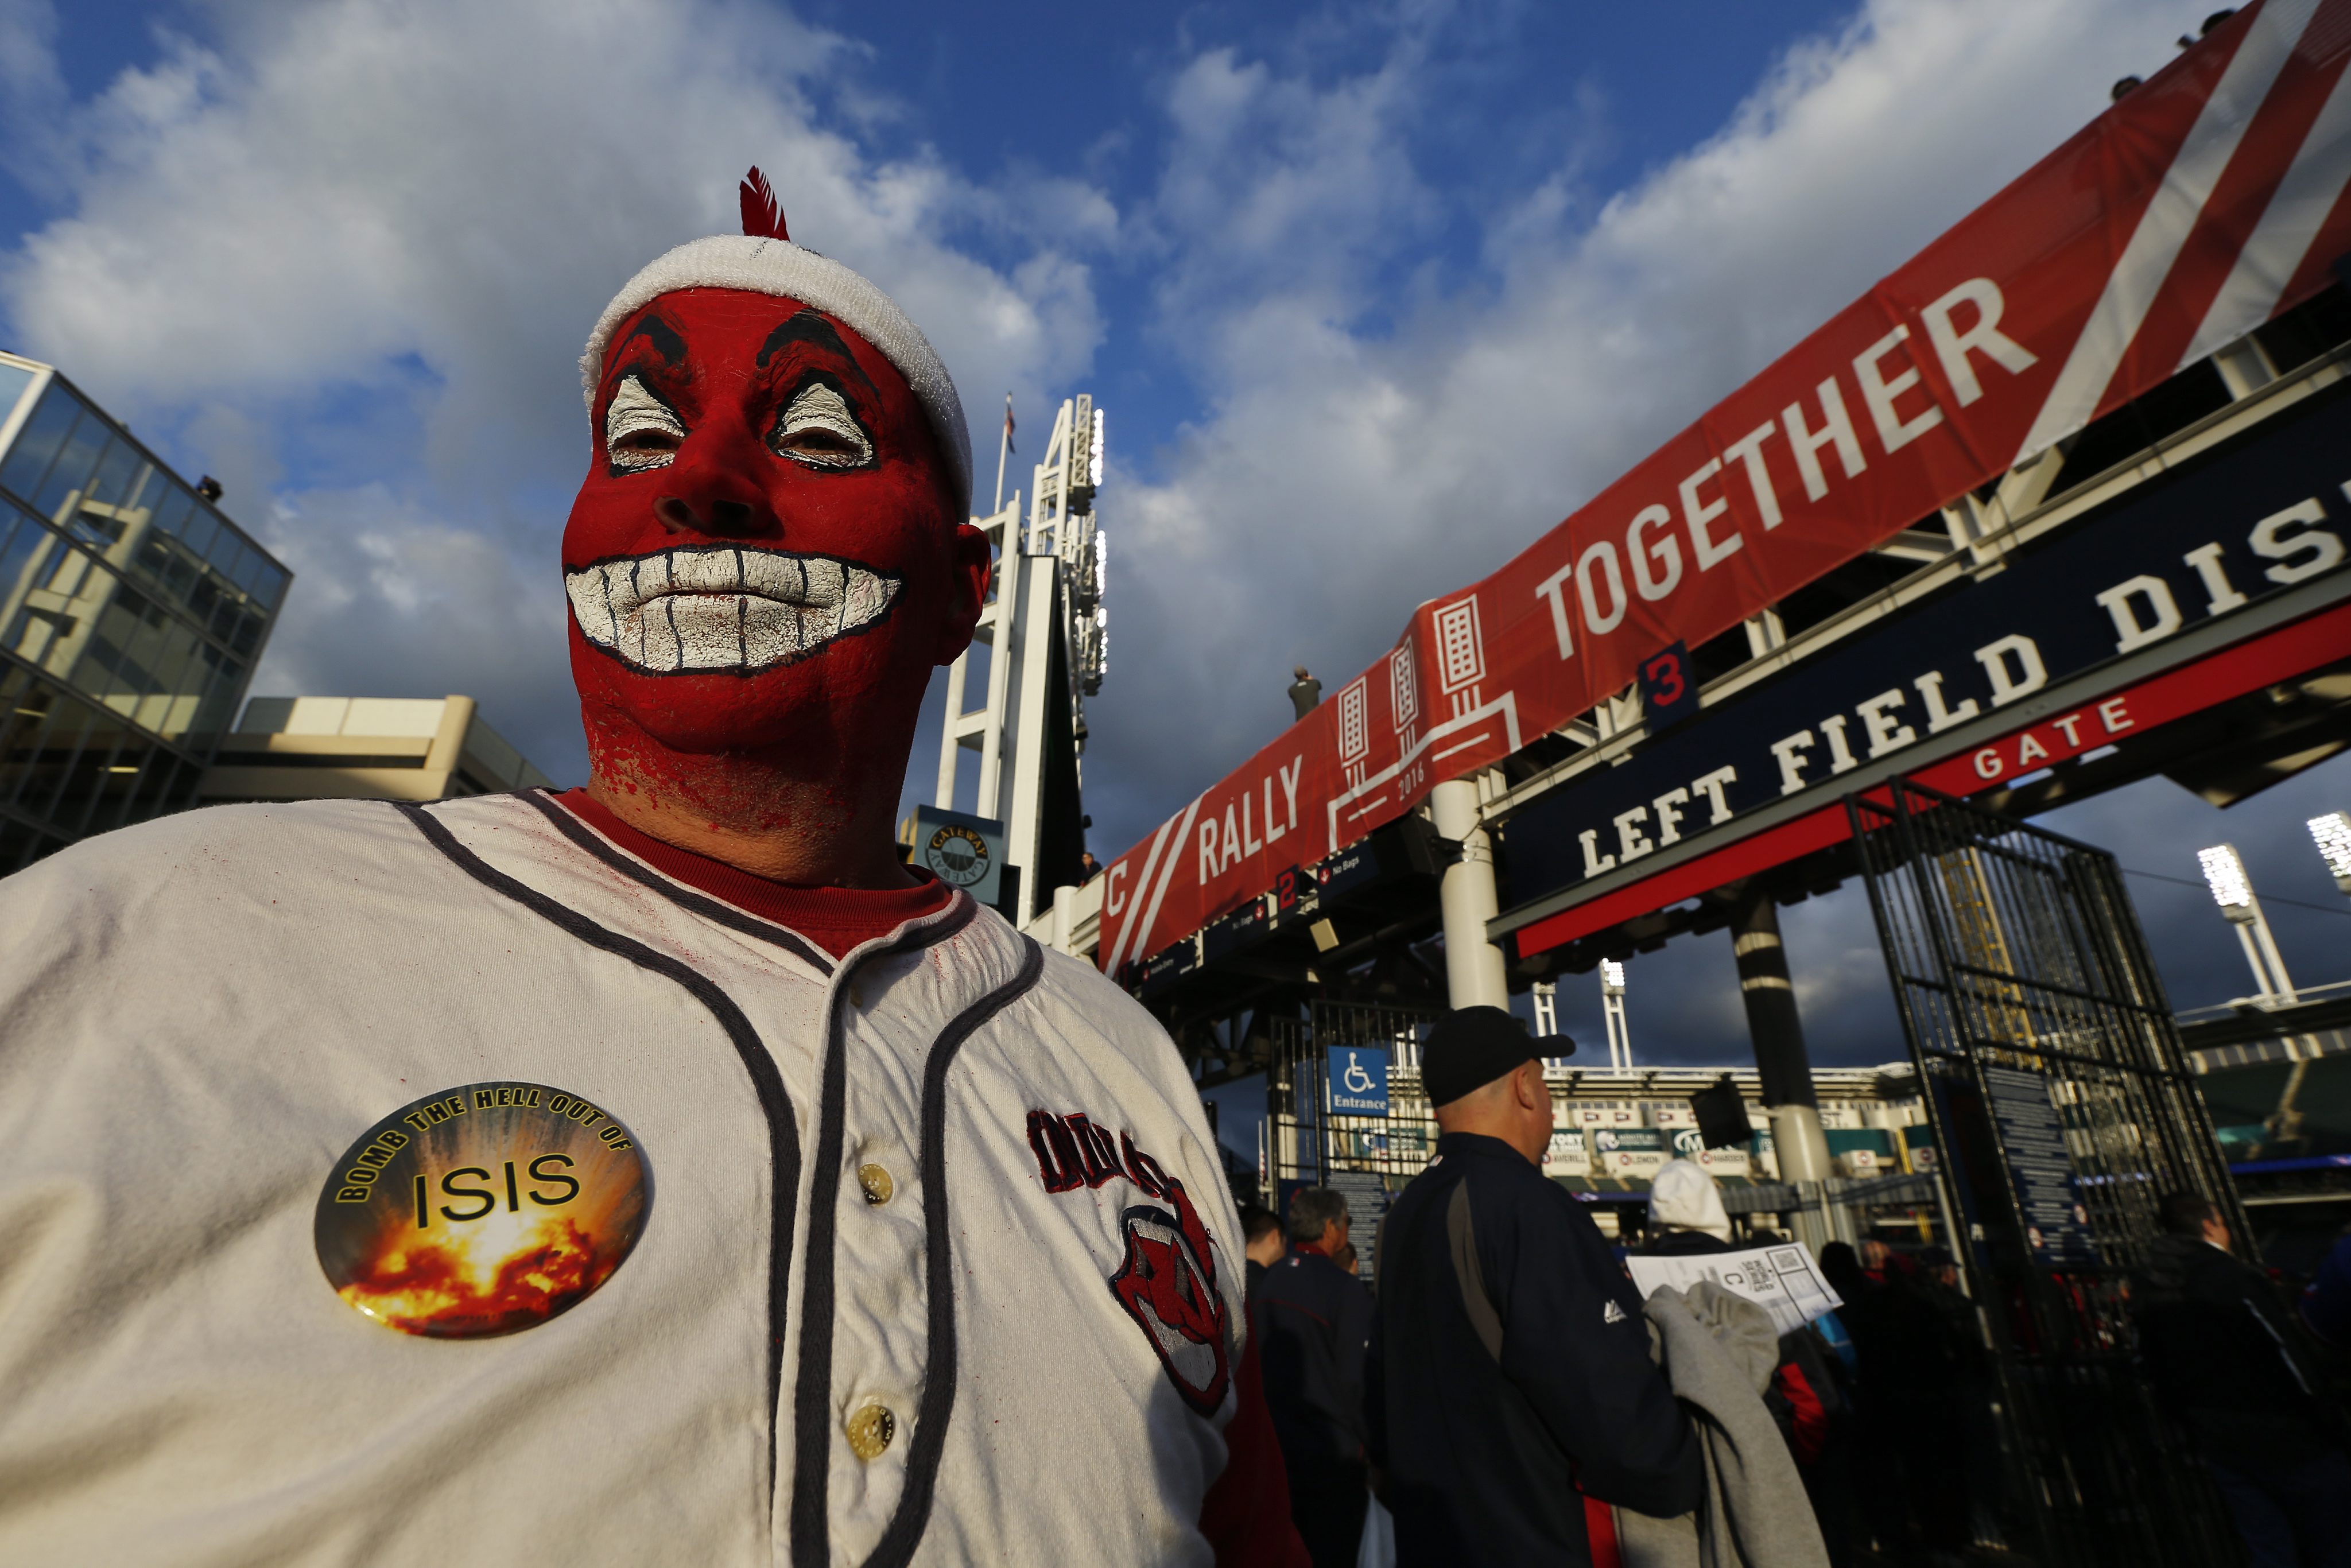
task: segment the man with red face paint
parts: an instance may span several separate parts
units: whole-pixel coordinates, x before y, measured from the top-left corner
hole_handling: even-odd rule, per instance
[[[755,170],[744,234],[681,246],[632,278],[599,320],[584,357],[592,453],[561,549],[572,663],[592,760],[590,786],[415,807],[357,801],[214,809],[101,836],[0,883],[0,1562],[432,1562],[442,1564],[1302,1563],[1245,1324],[1238,1226],[1195,1088],[1158,1027],[1115,987],[897,861],[890,826],[927,675],[968,643],[991,565],[968,516],[969,444],[953,383],[922,334],[890,298],[848,267],[790,243]]]

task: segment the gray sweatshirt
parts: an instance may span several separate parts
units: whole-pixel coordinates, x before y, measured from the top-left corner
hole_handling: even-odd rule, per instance
[[[1648,1297],[1644,1311],[1670,1385],[1697,1427],[1705,1464],[1706,1490],[1698,1511],[1677,1520],[1657,1520],[1618,1509],[1616,1518],[1623,1568],[1826,1568],[1826,1552],[1799,1472],[1761,1397],[1778,1361],[1778,1338],[1769,1312],[1708,1281],[1700,1281],[1686,1292],[1662,1287]]]

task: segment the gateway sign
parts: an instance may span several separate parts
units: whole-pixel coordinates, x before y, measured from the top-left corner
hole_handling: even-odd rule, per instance
[[[1113,974],[1270,889],[1282,871],[1321,861],[1415,807],[1436,783],[1483,769],[1626,687],[1677,642],[1698,647],[2325,287],[2331,260],[2351,247],[2351,131],[2330,104],[2351,46],[2351,0],[2268,0],[2246,7],[1499,570],[1420,607],[1386,655],[1112,864],[1104,875],[1098,962]],[[1807,777],[1870,745],[1869,715],[1853,711],[1788,754]],[[1928,697],[1910,686],[1900,711],[1877,709],[1880,737],[1935,721]],[[1700,771],[1676,784],[1702,816],[1720,810]],[[2160,606],[2135,603],[2142,625],[2154,633]],[[1982,638],[1944,673],[1954,687]]]
[[[1883,760],[1907,773],[1945,758],[1965,758],[1959,791],[2013,780],[2115,742],[2147,720],[2124,695],[2105,695],[2017,725],[2012,735],[1970,744],[1953,731],[1984,735],[1983,720],[2052,687],[2132,658],[2294,591],[2331,579],[2350,593],[2351,392],[2338,387],[2263,423],[2256,433],[2129,497],[2043,544],[2021,548],[1996,576],[1961,585],[1706,712],[1699,720],[1640,748],[1624,767],[1596,769],[1524,810],[1506,826],[1512,902],[1565,904],[1551,895],[1620,872],[1687,840],[1738,841],[1767,807],[1832,801],[1867,779],[1845,777]],[[1501,926],[1526,924],[1516,911]]]

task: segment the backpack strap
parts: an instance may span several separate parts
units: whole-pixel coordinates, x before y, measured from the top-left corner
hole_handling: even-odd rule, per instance
[[[1455,1270],[1465,1311],[1477,1335],[1489,1355],[1499,1364],[1503,1342],[1503,1325],[1485,1283],[1477,1249],[1466,1178],[1456,1185],[1447,1208],[1446,1221],[1449,1255]]]

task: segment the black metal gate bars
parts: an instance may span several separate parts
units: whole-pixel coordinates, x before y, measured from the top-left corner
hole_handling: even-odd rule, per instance
[[[1268,1020],[1273,1052],[1268,1073],[1268,1168],[1285,1213],[1287,1194],[1299,1185],[1326,1186],[1346,1193],[1356,1223],[1353,1235],[1366,1284],[1374,1282],[1376,1220],[1387,1198],[1425,1167],[1436,1138],[1435,1121],[1418,1090],[1419,1045],[1439,1014],[1430,1009],[1320,1000],[1310,1004],[1307,1018]],[[1333,1051],[1374,1061],[1383,1052],[1389,1066],[1408,1072],[1387,1081],[1385,1115],[1335,1111],[1330,1068]]]
[[[2208,1482],[2155,1406],[2134,1359],[2127,1283],[2157,1232],[2156,1204],[2165,1192],[2192,1188],[2219,1205],[2240,1238],[2248,1232],[2116,862],[2109,853],[1933,791],[1901,782],[1846,802],[1899,1009],[1958,1215],[1955,1241],[1996,1371],[2007,1531],[2046,1564],[2210,1564],[2239,1562],[2238,1548]]]

